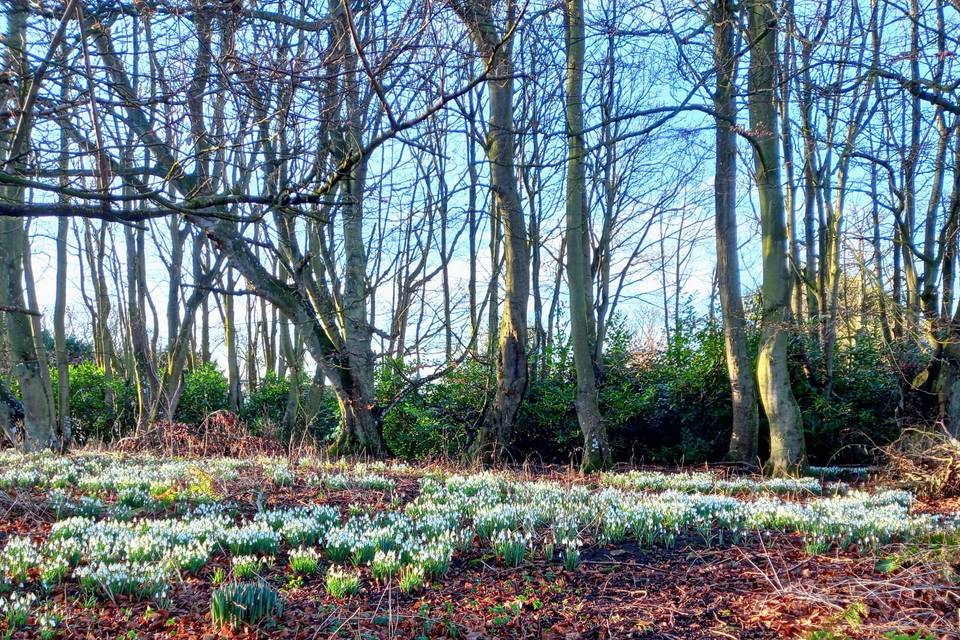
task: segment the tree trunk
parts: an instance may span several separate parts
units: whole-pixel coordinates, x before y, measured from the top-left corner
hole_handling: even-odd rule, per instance
[[[341,456],[350,455],[371,455],[375,457],[387,456],[388,451],[380,433],[380,427],[377,416],[364,404],[367,391],[355,385],[359,382],[349,375],[344,375],[351,387],[334,386],[341,416],[341,425],[337,436],[329,451],[333,455]]]
[[[776,475],[795,474],[807,470],[802,420],[790,383],[787,355],[789,324],[789,273],[786,261],[786,236],[784,203],[780,179],[777,117],[774,99],[777,57],[777,13],[773,0],[751,0],[748,5],[750,38],[752,45],[749,75],[749,102],[750,126],[754,140],[755,179],[757,184],[760,209],[763,260],[761,345],[758,357],[757,372],[759,393],[770,427],[771,454],[769,463],[771,472]]]
[[[583,16],[583,0],[566,0],[566,123],[567,129],[566,192],[567,275],[569,290],[572,338],[576,376],[576,410],[584,441],[581,470],[590,471],[608,468],[612,463],[609,441],[599,408],[594,356],[593,306],[590,302],[591,277],[589,265],[590,239],[585,201],[585,178],[583,133],[582,92],[585,39]]]
[[[19,383],[23,404],[23,434],[12,434],[20,441],[13,443],[28,452],[47,448],[52,445],[54,421],[52,392],[41,368],[40,354],[36,347],[35,324],[31,315],[19,312],[6,312],[6,334],[13,371]],[[26,309],[23,281],[24,250],[26,243],[24,219],[19,217],[0,218],[0,304],[14,309]],[[26,58],[28,47],[26,40],[28,5],[22,0],[11,2],[6,14],[7,28],[3,53],[5,70],[9,73],[9,81],[16,90],[15,99],[4,106],[22,109],[27,92],[29,70]],[[12,135],[4,135],[0,149],[0,166],[14,174],[21,174],[25,172],[24,159],[30,146],[30,132],[28,128],[24,135],[16,136],[22,143],[16,144]],[[3,188],[3,200],[12,203],[23,203],[25,190],[18,185]]]
[[[34,337],[32,317],[22,312],[7,312],[7,337],[14,374],[19,383],[24,413],[22,434],[18,434],[20,439],[16,444],[24,451],[29,452],[49,448],[52,444],[54,422],[52,392],[44,382]],[[26,310],[26,303],[22,285],[23,271],[24,226],[22,218],[1,218],[0,223],[0,275],[0,305]],[[5,195],[8,201],[22,200],[22,189],[8,189]]]
[[[69,217],[60,217],[58,222],[56,265],[56,284],[54,314],[54,335],[58,385],[57,410],[57,433],[62,452],[68,450],[72,444],[72,423],[70,409],[70,377],[65,328],[67,287]],[[58,166],[65,175],[69,167],[69,158],[68,139],[65,126],[60,129]],[[67,104],[69,97],[69,88],[65,83],[61,90],[61,100]],[[67,49],[62,45],[59,58],[62,63],[66,61]],[[60,187],[68,187],[68,179],[64,176],[60,181]],[[60,196],[60,202],[65,205],[70,201],[66,196]]]
[[[46,349],[43,338],[43,328],[41,314],[37,313],[29,317],[31,326],[35,357],[41,384],[44,391],[44,401],[47,406],[43,409],[43,413],[49,416],[50,446],[57,450],[62,448],[57,428],[56,411],[56,401],[53,396],[50,368]],[[29,234],[30,222],[29,217],[24,228],[23,240],[24,244],[22,257],[23,279],[26,307],[34,311],[39,311],[39,305],[31,257],[32,253]]]
[[[134,229],[125,226],[127,282],[127,314],[134,366],[133,372],[137,394],[137,433],[144,432],[155,419],[160,393],[160,383],[153,360],[139,293],[140,277],[137,271],[137,266],[144,256],[140,255]]]
[[[468,299],[471,331],[470,350],[477,356],[477,346],[480,333],[480,311],[477,293],[477,260],[478,256],[477,239],[479,225],[477,207],[477,194],[479,186],[479,179],[477,167],[476,150],[477,146],[473,129],[473,122],[471,118],[475,117],[476,109],[467,114],[471,119],[471,123],[466,126],[466,151],[467,169],[469,178],[467,211],[468,225],[468,261]],[[471,107],[473,94],[469,95]],[[487,304],[495,304],[492,300]]]
[[[515,138],[513,118],[513,66],[511,56],[511,37],[504,43],[495,25],[490,4],[473,0],[464,6],[456,6],[480,52],[489,62],[492,79],[487,82],[489,97],[489,128],[487,136],[487,150],[495,215],[499,220],[503,230],[505,262],[504,302],[498,330],[497,369],[497,383],[495,397],[470,448],[470,457],[488,462],[500,460],[509,445],[516,416],[525,393],[528,375],[526,346],[527,334],[527,307],[529,295],[529,253],[525,223],[514,166],[515,156]],[[509,2],[507,24],[515,17],[515,4]]]
[[[732,430],[726,459],[754,465],[758,456],[758,417],[757,394],[746,337],[746,326],[740,288],[736,206],[736,165],[737,159],[736,136],[737,116],[735,100],[736,48],[735,44],[737,23],[735,9],[731,0],[717,0],[713,10],[715,48],[714,55],[717,72],[717,84],[714,101],[717,118],[716,127],[715,216],[717,256],[717,277],[724,332],[726,360],[732,395]]]
[[[353,166],[342,186],[344,202],[341,212],[344,259],[343,293],[341,297],[342,333],[339,358],[340,384],[335,386],[341,404],[343,423],[332,450],[341,453],[360,453],[380,457],[388,454],[389,450],[383,438],[379,415],[374,414],[377,402],[374,381],[374,357],[372,349],[372,329],[368,315],[370,296],[367,283],[367,259],[363,225],[363,194],[366,183],[367,161],[362,159]],[[359,88],[357,55],[346,52],[343,65],[343,99],[345,110],[345,134],[340,144],[348,157],[359,152],[363,116]],[[340,19],[346,22],[349,18],[341,12]],[[345,23],[341,28],[344,34],[349,28]]]
[[[298,356],[300,350],[298,345],[295,349],[296,336],[291,336],[290,323],[285,317],[280,320],[279,333],[280,348],[283,356],[288,365],[287,370],[288,393],[284,413],[282,417],[282,432],[287,438],[286,445],[291,446],[293,442],[293,437],[296,432],[297,420],[299,412],[300,388],[301,379],[300,374],[302,360]]]
[[[228,409],[236,414],[239,410],[241,401],[241,386],[236,323],[235,312],[234,296],[230,293],[236,285],[236,280],[231,269],[226,276],[226,287],[227,293],[222,296],[222,302],[224,333],[224,337],[227,353]]]

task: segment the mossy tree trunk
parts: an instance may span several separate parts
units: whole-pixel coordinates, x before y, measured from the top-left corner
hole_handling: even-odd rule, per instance
[[[517,13],[516,2],[508,0],[506,26],[501,31],[495,26],[491,4],[480,0],[450,1],[465,25],[490,71],[490,77],[486,85],[489,92],[487,150],[494,215],[503,231],[505,281],[503,306],[499,324],[496,358],[497,381],[494,399],[471,445],[469,453],[471,458],[489,463],[501,460],[511,440],[514,423],[526,390],[528,377],[527,346],[527,312],[530,277],[529,269],[530,253],[527,242],[526,221],[520,200],[517,176],[515,170],[515,134],[513,118],[514,69],[512,59],[512,25]]]
[[[6,335],[11,363],[20,388],[23,406],[23,431],[15,436],[20,441],[15,443],[24,451],[34,451],[51,447],[59,448],[59,443],[55,442],[55,406],[44,352],[37,350],[38,341],[42,345],[38,331],[40,325],[28,312],[24,285],[24,250],[28,246],[24,219],[19,217],[0,218],[0,304],[12,310],[6,312]],[[26,38],[28,7],[24,0],[13,0],[6,13],[7,29],[3,53],[4,65],[16,87],[15,103],[6,105],[21,114],[18,125],[27,129],[0,138],[0,167],[14,174],[23,174],[26,169],[24,161],[30,146],[30,118],[23,108],[29,88]],[[9,203],[24,203],[24,187],[11,185],[3,189],[3,199]]]
[[[747,6],[750,42],[752,46],[749,73],[749,109],[751,134],[753,138],[755,175],[760,209],[763,271],[761,292],[762,300],[761,341],[757,365],[757,378],[760,397],[770,428],[770,448],[769,471],[775,475],[790,475],[804,472],[807,464],[801,414],[791,388],[787,356],[787,346],[791,324],[789,316],[790,280],[786,256],[787,239],[784,202],[781,184],[777,114],[774,97],[776,79],[778,19],[776,6],[772,0],[750,0]]]

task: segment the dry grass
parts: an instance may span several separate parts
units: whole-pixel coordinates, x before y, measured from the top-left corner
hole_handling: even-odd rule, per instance
[[[908,488],[921,498],[930,499],[950,498],[960,496],[960,441],[942,429],[932,430],[906,429],[898,440],[883,449],[888,461],[882,473],[883,479],[892,484]]]

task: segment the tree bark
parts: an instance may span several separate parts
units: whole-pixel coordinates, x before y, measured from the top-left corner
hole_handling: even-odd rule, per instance
[[[789,273],[786,261],[786,236],[784,202],[781,185],[777,116],[774,98],[777,57],[777,12],[773,0],[750,0],[748,7],[749,34],[752,45],[749,75],[749,104],[750,126],[754,140],[755,177],[760,208],[763,262],[761,340],[757,366],[758,390],[770,427],[771,454],[769,462],[770,470],[774,475],[796,474],[806,471],[806,458],[801,414],[791,388],[787,357],[787,344],[789,333]]]
[[[236,323],[234,297],[230,292],[234,290],[236,283],[232,270],[229,270],[226,276],[226,292],[222,297],[222,306],[224,333],[224,339],[227,353],[228,405],[229,410],[235,413],[239,411],[241,400],[241,386]]]
[[[576,410],[584,442],[581,469],[586,472],[609,468],[612,463],[609,442],[599,407],[594,357],[593,307],[589,293],[592,285],[589,266],[590,239],[585,201],[586,197],[584,160],[582,91],[585,50],[585,32],[583,18],[583,0],[567,0],[565,9],[566,27],[566,126],[567,130],[566,199],[567,276],[570,302],[571,330],[576,376]]]
[[[454,2],[454,7],[469,30],[472,38],[491,70],[491,77],[487,83],[489,95],[489,128],[487,136],[487,151],[495,213],[503,229],[505,263],[504,301],[498,330],[497,369],[497,383],[495,397],[470,447],[469,457],[487,462],[501,460],[511,440],[514,423],[527,386],[527,309],[529,294],[529,253],[525,223],[514,166],[515,158],[515,135],[513,119],[513,67],[511,55],[511,22],[515,15],[515,4],[510,0],[508,8],[507,26],[502,36],[495,27],[491,5],[478,0],[468,0],[462,4]]]
[[[23,405],[23,431],[19,434],[12,434],[20,440],[13,443],[28,453],[53,446],[54,405],[49,382],[49,371],[43,371],[37,345],[36,324],[32,315],[18,312],[4,312],[6,316],[6,336],[15,377],[19,382]],[[23,217],[0,218],[0,307],[26,309],[27,305],[23,286],[24,268],[24,252],[27,242]],[[29,70],[26,58],[28,47],[26,40],[28,5],[24,0],[13,0],[6,15],[7,31],[4,43],[4,65],[16,90],[14,104],[8,105],[15,109],[22,109],[28,90],[27,78]],[[30,146],[30,129],[15,138],[20,144],[14,144],[14,138],[4,134],[2,141],[2,166],[14,174],[22,174],[25,170],[24,159]],[[8,202],[24,203],[24,187],[14,185],[3,188],[3,199]]]
[[[717,264],[717,277],[724,333],[726,361],[732,396],[732,428],[727,460],[755,465],[758,455],[758,417],[757,394],[746,337],[746,325],[740,287],[740,278],[736,206],[736,164],[737,160],[736,133],[737,113],[735,100],[736,52],[735,42],[737,25],[736,10],[731,0],[718,0],[713,8],[714,52],[717,80],[714,103],[717,114],[716,129],[716,163],[714,187]]]

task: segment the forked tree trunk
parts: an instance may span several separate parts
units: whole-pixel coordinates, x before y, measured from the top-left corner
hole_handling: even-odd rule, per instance
[[[373,396],[372,379],[372,370],[364,370],[366,365],[362,363],[345,361],[340,364],[342,373],[334,383],[333,387],[341,413],[341,426],[336,438],[330,449],[331,455],[369,455],[375,457],[384,457],[390,453],[383,438],[379,417],[375,412],[370,400]]]
[[[140,252],[135,230],[125,226],[124,230],[127,253],[127,305],[128,325],[134,363],[134,377],[137,394],[137,433],[142,433],[152,424],[156,416],[160,392],[160,381],[156,372],[145,322],[144,309],[140,303],[139,287],[141,283],[136,267],[144,257]]]

